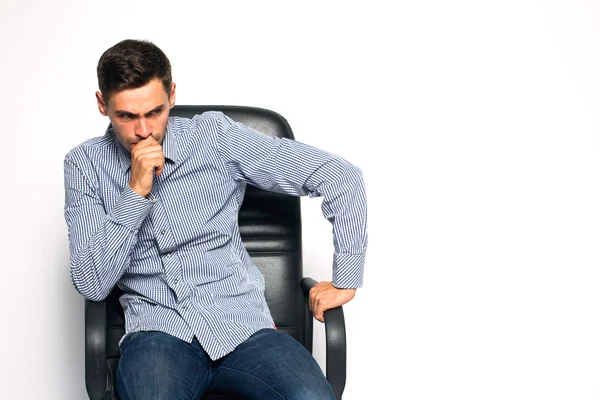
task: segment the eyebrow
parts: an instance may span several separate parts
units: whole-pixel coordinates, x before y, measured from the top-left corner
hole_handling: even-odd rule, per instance
[[[141,116],[125,110],[118,110],[114,113],[118,116],[124,116],[135,117],[139,118]],[[145,116],[149,116],[151,113],[158,112],[163,110],[165,106],[163,105],[159,105],[146,113]]]

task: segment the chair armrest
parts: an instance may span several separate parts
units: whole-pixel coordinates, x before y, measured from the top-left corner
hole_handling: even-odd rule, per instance
[[[342,394],[345,387],[346,377],[346,336],[344,315],[342,307],[338,307],[333,309],[327,310],[324,314],[326,337],[326,377],[332,388],[337,399],[341,399]],[[318,283],[313,278],[304,278],[302,281],[302,287],[306,296],[308,296],[310,289]]]
[[[106,394],[106,301],[96,302],[85,300],[85,379],[87,392],[91,400],[101,400],[105,398]]]

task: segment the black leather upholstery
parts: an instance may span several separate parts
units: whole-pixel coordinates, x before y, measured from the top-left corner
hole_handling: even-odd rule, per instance
[[[248,186],[243,204],[239,214],[239,224],[243,242],[250,255],[265,277],[266,287],[266,296],[272,315],[279,330],[292,336],[312,352],[312,328],[313,318],[307,306],[307,293],[316,282],[309,278],[303,278],[302,270],[300,204],[299,198],[264,191]],[[116,399],[114,380],[116,368],[120,354],[118,343],[124,332],[124,322],[123,311],[119,302],[120,290],[116,288],[103,302],[86,301],[85,314],[86,336],[86,387],[91,400]],[[191,117],[209,110],[222,111],[231,118],[268,135],[294,139],[288,122],[277,113],[264,109],[233,106],[177,106],[171,110],[171,115]],[[336,396],[340,400],[345,385],[346,365],[345,330],[342,307],[326,312],[326,374]],[[231,399],[209,393],[203,399]]]

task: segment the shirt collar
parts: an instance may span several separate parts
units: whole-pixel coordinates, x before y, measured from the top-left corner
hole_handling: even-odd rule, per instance
[[[172,133],[171,121],[169,120],[166,131],[162,146],[163,146],[163,151],[166,161],[173,163],[177,163],[177,141],[176,137]],[[116,140],[117,145],[118,149],[118,155],[120,163],[123,173],[128,172],[131,166],[131,157],[130,152],[126,149]],[[114,132],[111,127],[109,130],[109,133],[114,136]]]

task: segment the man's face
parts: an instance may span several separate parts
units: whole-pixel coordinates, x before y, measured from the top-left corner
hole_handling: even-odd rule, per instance
[[[170,109],[175,105],[175,83],[172,84],[170,97],[166,92],[160,80],[156,78],[141,88],[123,90],[112,95],[106,103],[98,91],[96,94],[99,110],[101,114],[109,117],[117,139],[126,150],[130,151],[141,140],[151,136],[161,145],[165,135]]]

